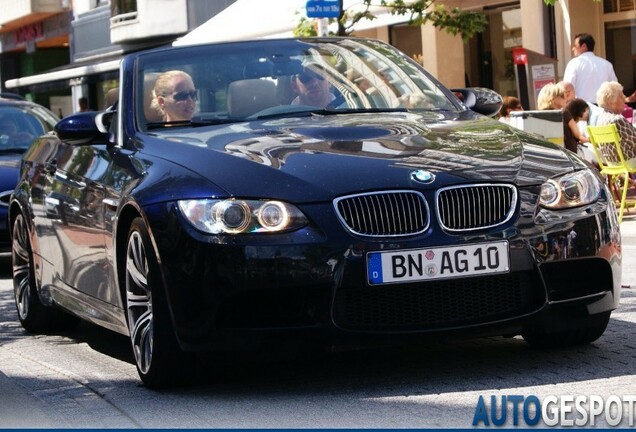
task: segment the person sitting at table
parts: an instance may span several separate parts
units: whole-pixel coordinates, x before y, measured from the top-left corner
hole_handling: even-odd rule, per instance
[[[604,109],[597,117],[596,124],[600,126],[604,125],[615,124],[621,140],[621,148],[627,163],[631,168],[636,167],[636,129],[622,114],[625,104],[625,98],[622,85],[615,81],[608,81],[601,85],[596,94],[597,105]]]
[[[588,138],[581,134],[577,123],[574,119],[570,111],[566,109],[565,89],[562,85],[553,83],[548,83],[541,89],[537,98],[537,105],[540,110],[560,110],[562,113],[563,128],[564,146],[571,151],[577,153],[579,142],[589,142]]]
[[[539,110],[562,110],[565,106],[565,89],[561,86],[555,83],[549,83],[542,87],[537,97],[537,106]]]
[[[510,124],[510,113],[513,111],[523,111],[520,99],[516,97],[512,96],[503,96],[503,103],[500,110],[498,120],[503,123]]]
[[[579,121],[583,121],[588,122],[590,110],[587,101],[580,98],[576,98],[567,102],[567,103],[564,109],[564,144],[567,149],[573,152],[577,153],[579,144],[589,142],[589,138],[581,133],[578,124]]]

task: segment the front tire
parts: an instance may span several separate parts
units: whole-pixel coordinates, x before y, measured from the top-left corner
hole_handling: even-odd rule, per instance
[[[148,388],[163,388],[181,383],[184,379],[187,370],[186,357],[178,345],[172,323],[156,256],[152,247],[148,231],[142,219],[137,217],[132,223],[128,234],[125,269],[125,287],[127,318],[133,351],[139,376]]]
[[[24,329],[30,333],[43,333],[58,330],[64,330],[74,328],[80,320],[76,317],[49,306],[42,304],[39,297],[36,284],[32,248],[26,220],[24,214],[20,213],[16,217],[12,229],[12,271],[15,302],[19,320]]]

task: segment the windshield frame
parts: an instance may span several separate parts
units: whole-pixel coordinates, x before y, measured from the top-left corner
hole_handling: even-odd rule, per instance
[[[162,72],[179,69],[190,75],[196,89],[194,123],[201,124],[200,118],[211,119],[206,124],[222,124],[253,120],[259,117],[258,112],[249,112],[250,107],[233,110],[233,82],[244,81],[246,85],[260,85],[252,91],[254,106],[258,105],[261,93],[270,97],[275,92],[278,103],[269,103],[268,108],[283,105],[281,83],[285,80],[301,79],[304,71],[311,71],[331,87],[331,105],[325,106],[317,104],[308,109],[349,112],[391,112],[396,110],[419,111],[440,110],[461,111],[466,109],[451,92],[413,60],[387,43],[377,40],[357,38],[304,38],[300,39],[275,39],[167,48],[145,52],[137,55],[134,74],[135,86],[135,122],[142,131],[164,127],[189,127],[188,121],[169,122],[148,116],[148,107],[159,99],[152,85]],[[366,88],[359,84],[364,81],[371,86]],[[289,116],[294,117],[294,110],[289,110]],[[285,109],[276,115],[285,116]],[[169,99],[171,95],[162,95]]]

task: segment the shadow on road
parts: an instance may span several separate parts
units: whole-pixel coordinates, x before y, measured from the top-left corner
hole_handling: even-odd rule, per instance
[[[11,257],[10,253],[0,253],[0,279],[11,279],[12,276]]]
[[[636,348],[633,338],[636,328],[633,316],[636,309],[636,290],[624,290],[624,301],[613,317],[605,334],[593,344],[574,348],[546,350],[533,349],[520,338],[485,338],[473,340],[430,343],[417,347],[300,351],[294,346],[269,346],[257,352],[200,356],[198,366],[193,370],[196,378],[189,386],[173,390],[169,392],[218,395],[245,393],[295,393],[306,394],[361,392],[372,397],[382,397],[465,391],[493,390],[493,382],[500,382],[502,387],[516,387],[549,385],[632,375]],[[57,335],[62,337],[48,343],[86,343],[91,349],[134,365],[129,338],[83,322],[75,330]],[[0,345],[9,338],[25,338],[32,337],[22,330],[17,320],[12,290],[0,290],[0,312],[5,323],[11,320],[12,333],[0,335]],[[0,261],[0,277],[10,278],[7,272],[5,263]]]

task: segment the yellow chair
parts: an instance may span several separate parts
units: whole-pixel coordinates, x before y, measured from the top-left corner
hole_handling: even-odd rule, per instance
[[[631,175],[636,173],[636,168],[630,168],[627,164],[621,148],[620,138],[615,124],[611,124],[600,126],[587,126],[587,132],[597,159],[601,173],[607,176],[608,181],[619,207],[619,222],[622,222],[623,213],[627,205],[636,209],[636,199],[627,200],[627,193],[630,186],[631,179]],[[622,185],[617,189],[614,182],[618,180],[622,180]]]

